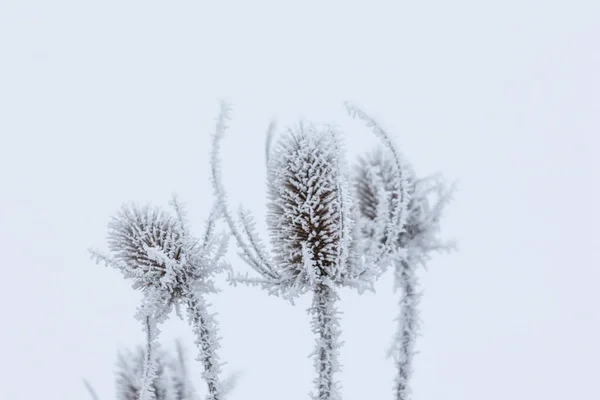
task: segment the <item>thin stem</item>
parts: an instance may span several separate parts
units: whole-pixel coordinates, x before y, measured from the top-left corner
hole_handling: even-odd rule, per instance
[[[86,388],[93,400],[99,400],[99,398],[96,392],[91,384],[85,379],[83,379],[84,384]]]
[[[420,294],[416,292],[418,284],[417,278],[415,272],[414,265],[403,259],[396,267],[399,287],[402,289],[402,296],[400,302],[400,315],[398,319],[397,345],[395,359],[397,374],[394,386],[395,396],[396,400],[408,400],[410,395],[410,390],[409,383],[412,373],[412,367],[415,343],[418,332],[419,325],[418,316],[418,308]]]
[[[276,123],[274,119],[269,123],[268,129],[267,127],[265,146],[265,159],[267,167],[268,167],[269,163],[272,143],[275,133]]]
[[[317,389],[317,394],[312,396],[318,400],[336,400],[340,399],[339,390],[339,384],[334,379],[334,374],[340,370],[338,359],[339,355],[339,348],[341,344],[339,340],[340,333],[338,313],[336,306],[337,295],[333,289],[322,283],[316,285],[313,297],[313,304],[310,311],[313,315],[312,321],[313,331],[316,335],[316,347],[314,355],[314,363],[318,376],[314,381]]]
[[[276,279],[277,277],[272,266],[264,264],[261,260],[259,260],[253,252],[253,250],[260,255],[259,249],[249,247],[243,236],[238,230],[235,222],[227,204],[227,198],[222,181],[220,159],[220,146],[227,127],[226,123],[229,118],[230,107],[225,102],[221,102],[220,113],[218,118],[215,132],[213,136],[212,146],[211,161],[212,183],[217,202],[221,209],[222,215],[229,227],[231,232],[244,256],[244,258],[253,269],[266,278]]]
[[[144,325],[146,333],[146,358],[144,362],[142,381],[142,386],[138,396],[139,400],[151,400],[155,399],[155,394],[152,385],[154,378],[154,369],[155,371],[153,344],[155,334],[154,330],[155,328],[151,316],[145,316]]]
[[[203,379],[206,381],[208,389],[208,400],[222,400],[222,395],[221,384],[219,378],[221,370],[218,356],[215,350],[219,347],[217,333],[217,327],[212,317],[207,310],[207,306],[204,300],[200,295],[192,294],[188,301],[188,310],[193,330],[196,336],[196,342],[199,352],[198,361],[201,362],[204,368]]]

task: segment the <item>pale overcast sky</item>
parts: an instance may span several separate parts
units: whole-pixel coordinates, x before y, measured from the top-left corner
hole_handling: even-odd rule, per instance
[[[349,99],[361,105],[387,127],[421,175],[440,171],[460,185],[443,224],[445,234],[460,241],[460,252],[437,257],[421,275],[425,294],[422,306],[423,324],[413,382],[415,400],[597,400],[600,352],[598,229],[598,136],[600,125],[600,2],[595,0],[303,1],[104,0],[92,2],[69,0],[1,0],[0,5],[0,248],[4,274],[0,291],[1,341],[0,400],[89,399],[80,379],[90,379],[102,400],[114,399],[114,363],[117,349],[143,343],[140,325],[132,318],[139,298],[117,272],[90,262],[87,247],[105,248],[106,222],[125,200],[165,205],[174,191],[187,203],[195,230],[201,230],[211,202],[208,154],[220,97],[234,104],[233,119],[223,147],[224,178],[233,207],[241,202],[254,211],[264,236],[264,131],[273,115],[284,125],[301,118],[338,124],[344,130],[350,157],[376,143],[368,129],[347,117],[341,103]],[[244,373],[231,399],[305,399],[312,388],[313,366],[308,356],[314,344],[306,313],[307,296],[294,307],[255,288],[224,288],[223,294],[212,298],[224,338],[221,351],[227,370]],[[393,367],[384,357],[393,333],[397,299],[389,275],[379,283],[377,296],[343,291],[343,392],[346,400],[391,399]],[[164,345],[181,336],[194,356],[190,327],[174,318],[162,329]],[[198,389],[204,390],[198,366],[193,365]],[[236,268],[246,268],[231,250],[231,260]]]

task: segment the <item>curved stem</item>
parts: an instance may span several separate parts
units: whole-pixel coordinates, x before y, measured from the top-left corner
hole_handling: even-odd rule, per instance
[[[393,191],[396,195],[397,199],[392,209],[392,218],[387,227],[387,248],[391,249],[397,237],[405,231],[408,215],[408,207],[410,199],[407,180],[402,176],[405,169],[402,164],[400,152],[390,137],[378,124],[372,117],[359,108],[347,102],[345,104],[347,110],[351,116],[356,117],[364,121],[367,125],[389,150],[393,158],[396,171],[396,178],[393,182]]]
[[[257,259],[261,254],[259,249],[249,247],[243,236],[239,231],[227,204],[227,197],[222,183],[220,159],[220,146],[226,130],[226,123],[229,118],[230,107],[225,102],[221,102],[221,108],[212,142],[211,162],[212,184],[217,203],[221,209],[222,214],[245,259],[251,267],[264,277],[276,279],[277,277],[272,266],[265,264],[263,260]]]

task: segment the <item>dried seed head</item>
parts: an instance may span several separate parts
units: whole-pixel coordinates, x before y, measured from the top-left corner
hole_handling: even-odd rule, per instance
[[[342,177],[339,165],[339,145],[333,129],[300,124],[298,128],[284,133],[275,146],[269,162],[268,187],[268,207],[267,222],[277,264],[283,273],[293,280],[299,277],[310,281],[316,278],[325,277],[338,280],[343,266],[344,233],[344,207],[341,186]]]
[[[393,192],[393,181],[396,177],[395,167],[391,159],[385,155],[382,149],[378,147],[372,151],[358,158],[358,162],[355,168],[355,188],[357,196],[358,207],[362,216],[367,219],[373,221],[377,218],[377,211],[380,206],[379,202],[382,201],[378,192],[382,189],[387,193]],[[392,196],[388,200],[391,207]]]
[[[169,214],[157,208],[143,207],[138,207],[133,206],[124,206],[117,216],[112,218],[109,223],[108,246],[115,260],[125,264],[129,270],[139,277],[141,286],[159,285],[159,279],[169,272],[168,259],[176,263],[181,261],[183,233],[179,221]],[[163,257],[156,257],[157,252],[161,253]]]
[[[387,241],[387,236],[380,226],[391,221],[392,216],[390,211],[397,199],[394,190],[394,181],[397,177],[395,165],[391,157],[379,147],[359,159],[355,169],[354,183],[358,206],[362,220],[360,225],[363,236],[371,240],[376,239],[381,245]],[[441,241],[438,236],[440,216],[443,208],[451,198],[453,188],[448,188],[440,175],[421,179],[417,179],[410,168],[404,167],[401,174],[407,181],[406,189],[409,197],[406,224],[403,231],[394,242],[398,248],[420,248],[422,254],[433,248],[448,248],[449,244]]]
[[[359,158],[355,168],[354,185],[358,209],[362,219],[361,228],[364,236],[371,239],[376,239],[381,243],[385,243],[387,239],[383,226],[391,221],[393,210],[398,200],[398,193],[394,190],[395,182],[398,178],[394,161],[382,148],[378,147]],[[403,167],[402,174],[408,182],[407,187],[408,191],[407,195],[412,199],[415,181],[411,172]],[[408,211],[409,213],[405,232],[400,236],[404,237],[410,229],[409,225],[411,205],[409,201]]]

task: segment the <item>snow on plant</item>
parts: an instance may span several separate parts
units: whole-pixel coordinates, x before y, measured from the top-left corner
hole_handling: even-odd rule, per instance
[[[444,242],[439,238],[439,224],[443,208],[450,199],[453,189],[449,189],[440,175],[417,180],[410,166],[396,163],[393,156],[380,147],[358,159],[355,170],[354,181],[361,217],[361,230],[364,236],[372,238],[371,243],[376,247],[386,244],[394,246],[399,250],[391,261],[394,265],[395,288],[402,291],[397,331],[390,354],[394,356],[397,372],[394,386],[395,400],[407,400],[410,394],[409,381],[412,371],[412,360],[419,326],[418,307],[421,294],[417,291],[418,285],[416,270],[418,264],[424,265],[434,251],[451,249],[452,244]],[[393,220],[394,216],[388,210],[397,200],[398,175],[405,183],[405,189],[409,199],[407,210],[405,228],[400,232],[394,232],[394,236],[390,236],[381,228],[385,221]]]
[[[204,294],[217,292],[213,277],[229,267],[223,260],[227,246],[227,236],[215,234],[213,228],[218,215],[216,207],[211,214],[202,240],[198,240],[190,232],[184,210],[174,197],[171,203],[176,215],[148,206],[125,205],[109,222],[108,245],[110,254],[106,255],[91,250],[92,257],[98,262],[102,262],[121,271],[127,279],[133,280],[133,287],[143,291],[142,304],[138,310],[137,317],[143,324],[146,335],[146,357],[143,374],[143,384],[139,394],[140,400],[153,399],[152,383],[156,376],[153,354],[157,351],[158,324],[166,319],[174,306],[178,311],[181,304],[186,305],[190,323],[196,335],[196,342],[199,352],[198,360],[204,365],[203,377],[207,383],[210,400],[221,400],[222,390],[219,378],[221,366],[216,351],[219,347],[216,322],[212,314],[208,312]]]
[[[241,257],[258,273],[258,277],[236,274],[230,278],[233,283],[241,282],[256,285],[292,301],[297,296],[307,292],[312,292],[313,301],[309,311],[312,315],[312,329],[317,338],[313,355],[317,376],[315,380],[316,392],[311,395],[320,400],[340,398],[339,384],[333,376],[341,369],[338,360],[340,344],[339,312],[336,305],[338,299],[337,288],[341,286],[352,286],[361,289],[368,288],[375,276],[370,265],[357,252],[361,247],[355,222],[356,211],[348,183],[348,176],[342,143],[335,128],[302,123],[285,131],[270,150],[274,127],[270,125],[267,146],[268,189],[267,222],[272,251],[268,251],[256,233],[254,220],[246,210],[240,210],[238,222],[228,209],[226,195],[222,184],[219,155],[220,143],[224,136],[229,109],[223,102],[214,137],[212,158],[213,184],[216,197],[239,248]]]

